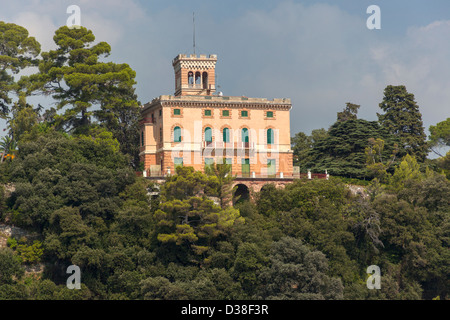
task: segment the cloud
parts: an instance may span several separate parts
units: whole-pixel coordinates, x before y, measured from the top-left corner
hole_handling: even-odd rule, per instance
[[[51,0],[30,0],[18,3],[11,1],[3,5],[0,18],[23,25],[38,39],[46,51],[53,44],[53,32],[67,21],[66,7],[72,4],[80,5],[82,15],[82,24],[93,30],[97,41],[107,41],[112,47],[111,61],[129,63],[137,73],[137,93],[142,104],[162,94],[172,94],[174,90],[172,60],[178,53],[192,53],[192,11],[196,11],[197,53],[218,54],[217,74],[220,90],[229,95],[275,98],[290,97],[293,104],[291,134],[301,131],[306,133],[321,127],[328,128],[336,119],[336,113],[342,110],[347,102],[360,103],[359,117],[375,121],[385,86],[392,84],[405,84],[409,92],[414,93],[423,115],[425,127],[449,117],[449,109],[445,102],[450,100],[450,60],[450,43],[444,40],[450,37],[450,21],[440,20],[424,25],[413,25],[403,34],[385,29],[379,31],[366,29],[366,10],[349,12],[336,5],[321,3],[304,4],[291,1],[281,1],[269,6],[242,5],[218,17],[203,7],[178,6],[174,4],[144,4],[136,0],[61,1]]]
[[[52,38],[54,32],[58,27],[54,23],[52,19],[49,15],[43,15],[35,12],[27,11],[26,12],[22,12],[15,16],[13,23],[25,27],[29,32],[30,36],[35,37],[40,44],[42,50],[48,50],[53,49],[56,47]]]
[[[405,37],[395,42],[384,42],[383,47],[372,50],[372,57],[382,72],[381,79],[390,84],[404,84],[410,93],[414,94],[421,111],[426,129],[430,126],[445,119],[450,116],[450,78],[450,63],[448,59],[450,55],[450,43],[442,39],[450,39],[450,21],[436,21],[421,27],[414,26],[409,28]]]
[[[219,56],[218,68],[222,76],[225,94],[256,96],[271,98],[276,97],[287,97],[292,99],[293,107],[291,114],[291,134],[301,131],[307,132],[322,127],[328,128],[336,119],[336,113],[345,107],[345,103],[349,101],[363,105],[367,109],[373,106],[362,92],[368,90],[367,85],[372,85],[375,79],[372,75],[374,68],[370,55],[371,38],[366,27],[364,17],[352,16],[336,6],[321,4],[308,6],[291,2],[282,2],[271,11],[250,11],[240,16],[234,21],[228,21],[228,27],[222,26],[225,31],[221,36],[221,43],[216,42],[225,57]],[[221,69],[223,63],[226,67]]]
[[[406,85],[408,91],[414,94],[422,112],[425,129],[449,116],[450,108],[443,103],[450,100],[450,60],[450,43],[442,40],[450,38],[450,21],[436,21],[425,26],[411,26],[403,36],[388,37],[376,30],[368,30],[366,26],[366,15],[351,15],[337,6],[325,4],[306,5],[286,1],[280,3],[271,10],[251,10],[213,27],[221,32],[219,38],[210,39],[210,46],[218,49],[219,59],[217,67],[220,83],[225,94],[264,97],[287,97],[292,99],[293,107],[291,114],[291,134],[301,131],[308,132],[321,127],[328,128],[336,119],[336,113],[342,110],[347,102],[360,104],[359,118],[377,120],[376,113],[381,111],[377,105],[383,100],[384,88],[388,85]]]

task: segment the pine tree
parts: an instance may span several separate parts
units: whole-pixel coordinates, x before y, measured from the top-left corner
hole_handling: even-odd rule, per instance
[[[95,37],[91,30],[85,28],[73,29],[64,26],[56,30],[54,38],[57,49],[41,53],[42,59],[39,64],[39,72],[28,77],[23,77],[20,83],[27,88],[27,94],[37,94],[50,95],[57,103],[56,107],[57,111],[63,110],[63,113],[54,115],[54,121],[57,128],[61,128],[78,133],[87,134],[95,119],[99,121],[100,125],[111,131],[120,144],[122,152],[132,156],[134,166],[138,161],[139,130],[138,123],[140,115],[139,106],[134,89],[136,72],[126,63],[104,62],[104,58],[109,56],[111,52],[111,46],[105,42],[94,43]]]
[[[357,118],[357,114],[358,110],[360,107],[360,105],[353,104],[349,102],[346,103],[346,107],[342,112],[338,112],[337,116],[337,120],[339,121],[356,120]]]
[[[30,107],[25,103],[25,98],[21,90],[20,82],[16,81],[15,76],[24,69],[37,65],[37,57],[40,52],[40,45],[34,37],[30,37],[28,31],[24,28],[15,24],[0,21],[0,118],[7,121],[9,128],[7,139],[3,141],[7,143],[1,155],[0,162],[4,161],[6,155],[9,151],[19,141],[13,129],[10,127],[11,121],[15,118],[15,114],[24,107]],[[14,93],[19,96],[19,101],[14,102],[10,95]]]
[[[450,117],[445,120],[438,123],[434,126],[433,125],[429,127],[430,134],[429,138],[429,142],[431,150],[435,153],[441,157],[443,157],[443,155],[436,151],[435,148],[439,148],[447,146],[448,148],[450,145]]]
[[[317,141],[309,153],[309,162],[303,165],[315,172],[323,172],[327,169],[330,174],[360,179],[373,177],[373,173],[366,168],[366,157],[365,150],[371,138],[375,139],[379,138],[386,142],[383,151],[383,156],[387,159],[391,155],[396,141],[392,135],[391,135],[375,121],[369,121],[362,119],[355,119],[344,121],[336,121],[330,128],[326,137]]]
[[[424,161],[428,153],[428,149],[422,120],[422,116],[413,94],[407,92],[406,87],[402,85],[396,86],[389,85],[385,88],[383,101],[378,106],[386,113],[382,114],[377,113],[380,124],[388,130],[392,134],[399,137],[400,143],[399,148],[414,157],[420,162]]]
[[[18,83],[14,80],[14,75],[19,73],[22,69],[36,65],[36,58],[39,54],[40,50],[40,45],[34,37],[29,37],[28,31],[23,27],[10,23],[6,23],[0,20],[0,118],[7,119],[10,109],[10,105],[12,101],[10,94],[19,90]]]

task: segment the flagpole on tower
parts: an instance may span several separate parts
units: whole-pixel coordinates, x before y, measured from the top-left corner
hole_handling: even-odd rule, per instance
[[[195,12],[193,12],[193,51],[194,55],[196,54],[195,45]]]

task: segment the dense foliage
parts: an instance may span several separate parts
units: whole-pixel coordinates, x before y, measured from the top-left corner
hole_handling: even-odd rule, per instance
[[[26,231],[25,235],[9,237],[0,251],[0,299],[369,299],[448,299],[450,286],[448,277],[450,264],[449,243],[450,182],[442,171],[448,170],[448,157],[429,162],[415,156],[424,150],[397,132],[390,132],[388,124],[357,119],[358,105],[348,103],[329,130],[317,129],[309,136],[299,132],[292,140],[296,164],[316,166],[319,170],[328,169],[332,175],[329,180],[297,180],[281,189],[269,183],[258,192],[252,192],[250,200],[233,198],[233,181],[227,164],[217,164],[204,174],[189,167],[177,167],[176,173],[160,184],[136,175],[132,140],[123,140],[123,133],[136,127],[133,72],[127,65],[102,64],[97,58],[111,49],[106,43],[91,46],[94,36],[86,29],[74,31],[62,27],[56,32],[55,39],[59,49],[43,54],[39,64],[39,73],[14,81],[9,75],[15,71],[6,69],[0,78],[1,101],[8,115],[8,134],[1,145],[3,155],[0,165],[0,225],[16,225]],[[37,47],[25,30],[12,25],[0,24],[0,28],[11,28],[9,38],[17,37],[20,50],[0,51],[0,62],[28,51],[33,59],[18,68],[26,67],[35,57]],[[36,108],[27,104],[22,92],[35,92],[49,90],[66,110],[60,115],[57,110]],[[366,285],[369,265],[378,265],[382,271],[381,290],[369,290]],[[67,268],[75,264],[81,268],[81,289],[66,288]],[[434,143],[447,143],[446,124],[442,123],[431,132]],[[366,178],[365,187],[357,194],[349,189],[350,178]],[[24,272],[36,266],[43,266],[43,272]],[[117,87],[107,84],[114,79],[123,82]],[[12,101],[9,96],[18,92],[19,101]],[[99,101],[101,108],[95,112],[92,106]],[[57,81],[65,82],[60,91]],[[119,124],[126,121],[128,130]],[[121,111],[130,116],[120,117]]]
[[[400,139],[400,148],[409,154],[415,157],[420,161],[424,161],[429,151],[426,141],[426,137],[422,121],[422,117],[418,106],[412,93],[407,92],[406,87],[402,85],[398,86],[389,85],[385,88],[383,100],[379,105],[384,114],[378,114],[379,121],[383,127],[387,129],[389,133],[394,135]]]
[[[376,121],[369,121],[362,119],[352,119],[344,121],[337,121],[330,127],[325,137],[315,142],[314,147],[308,151],[308,156],[309,162],[305,163],[305,167],[310,169],[314,172],[324,172],[326,168],[330,174],[335,175],[363,179],[365,178],[370,179],[375,176],[366,166],[366,155],[365,151],[371,138],[385,141],[385,147],[382,152],[382,158],[389,158],[395,147],[396,139],[391,135]]]
[[[2,267],[0,290],[5,298],[42,299],[46,298],[83,299],[343,299],[426,299],[448,297],[449,284],[447,275],[450,256],[448,252],[449,211],[450,183],[444,176],[430,171],[423,173],[407,158],[396,168],[391,184],[381,185],[375,180],[367,188],[367,196],[353,195],[337,177],[326,180],[299,180],[281,189],[269,184],[256,194],[254,200],[223,208],[214,202],[219,189],[216,177],[182,167],[161,186],[158,201],[147,194],[156,185],[135,175],[129,168],[110,135],[70,137],[56,132],[49,132],[23,145],[17,159],[8,163],[16,189],[2,209],[2,219],[41,234],[39,242],[23,239],[9,240],[9,248],[1,249],[0,260]],[[82,269],[82,291],[65,289],[65,269],[74,263]],[[372,264],[379,265],[383,273],[381,290],[367,290],[365,269]],[[36,279],[23,276],[23,264],[42,263],[47,267],[42,278]],[[25,248],[35,260],[23,261]],[[44,251],[33,256],[33,244]],[[45,156],[47,161],[38,161]]]

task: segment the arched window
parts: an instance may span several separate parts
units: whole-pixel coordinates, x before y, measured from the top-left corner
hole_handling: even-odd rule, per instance
[[[203,89],[208,89],[208,74],[207,72],[203,72],[202,77]]]
[[[267,132],[267,144],[271,144],[270,145],[274,143],[274,133],[273,129],[268,129]]]
[[[195,83],[196,85],[200,85],[201,83],[201,74],[200,72],[196,72],[195,75]]]
[[[241,132],[242,140],[242,142],[247,143],[249,142],[249,135],[248,130],[247,128],[243,128]]]
[[[223,142],[228,143],[230,142],[230,137],[229,128],[224,128],[223,131]]]
[[[174,142],[181,142],[181,128],[178,126],[177,125],[174,129]]]
[[[188,73],[188,84],[193,85],[194,83],[194,75],[192,71],[191,71],[189,72]]]
[[[204,131],[205,137],[205,141],[208,142],[212,142],[212,129],[210,127],[206,127]]]

